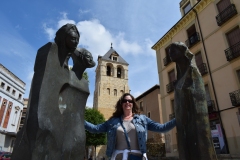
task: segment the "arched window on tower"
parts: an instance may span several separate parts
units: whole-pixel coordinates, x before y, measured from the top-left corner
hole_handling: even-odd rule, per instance
[[[121,68],[118,67],[117,70],[117,78],[121,78],[121,77],[122,72],[121,74]]]
[[[114,96],[117,96],[117,91],[118,90],[114,89]]]
[[[123,89],[122,91],[121,89],[120,94],[123,95],[124,93]]]
[[[109,66],[107,66],[107,71],[106,72],[107,76],[111,76],[111,67]]]

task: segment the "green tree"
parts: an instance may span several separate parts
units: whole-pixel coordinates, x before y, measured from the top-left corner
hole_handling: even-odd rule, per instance
[[[85,71],[82,76],[84,78],[89,82],[89,80],[88,73]],[[71,66],[69,66],[69,70],[72,70],[73,67]]]
[[[82,76],[84,78],[89,82],[89,80],[88,73],[85,71]]]
[[[96,156],[96,147],[99,145],[105,145],[106,143],[106,133],[104,133],[94,134],[87,131],[86,132],[86,146],[94,146],[95,148],[95,158]],[[85,120],[91,123],[95,124],[99,124],[105,122],[105,118],[104,118],[103,114],[101,114],[98,110],[90,108],[85,108]]]

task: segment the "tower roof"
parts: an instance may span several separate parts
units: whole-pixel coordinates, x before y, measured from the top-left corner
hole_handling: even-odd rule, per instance
[[[116,62],[118,62],[124,64],[129,65],[115,50],[111,47],[109,51],[103,56],[101,57],[104,61],[105,60]],[[113,55],[118,57],[118,60],[116,61],[112,60],[111,57]]]

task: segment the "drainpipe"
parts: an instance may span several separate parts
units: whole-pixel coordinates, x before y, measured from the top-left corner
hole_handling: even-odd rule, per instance
[[[198,17],[197,11],[193,8],[194,13],[195,12],[197,20],[200,33],[201,37],[204,50],[205,58],[206,56],[207,66],[209,71],[209,75],[211,83],[213,88],[214,96],[216,103],[218,116],[220,121],[220,125],[222,129],[224,141],[226,148],[228,154],[229,152],[229,150],[227,141],[226,137],[225,130],[222,124],[222,121],[219,108],[218,101],[216,95],[215,87],[213,81],[212,74],[211,72],[209,63],[207,54],[206,53],[206,49],[202,33]]]

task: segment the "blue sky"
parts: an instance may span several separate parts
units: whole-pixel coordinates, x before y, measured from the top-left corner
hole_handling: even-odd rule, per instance
[[[53,0],[49,1],[43,0],[34,0],[30,1],[24,0],[18,0],[16,1],[2,1],[0,7],[0,63],[2,64],[22,80],[26,83],[26,92],[24,97],[28,99],[33,72],[33,68],[37,51],[41,46],[54,39],[56,31],[63,25],[67,23],[72,23],[76,24],[81,35],[80,39],[79,46],[88,49],[93,55],[95,61],[97,62],[98,55],[103,56],[110,48],[112,42],[113,47],[129,64],[129,86],[133,95],[137,96],[144,92],[156,84],[159,84],[156,57],[155,52],[151,48],[181,17],[179,9],[179,4],[180,0],[87,0],[71,0],[65,1]],[[92,107],[93,103],[93,97],[95,78],[95,67],[87,70],[90,82],[89,86],[91,92],[87,102],[87,106]]]

